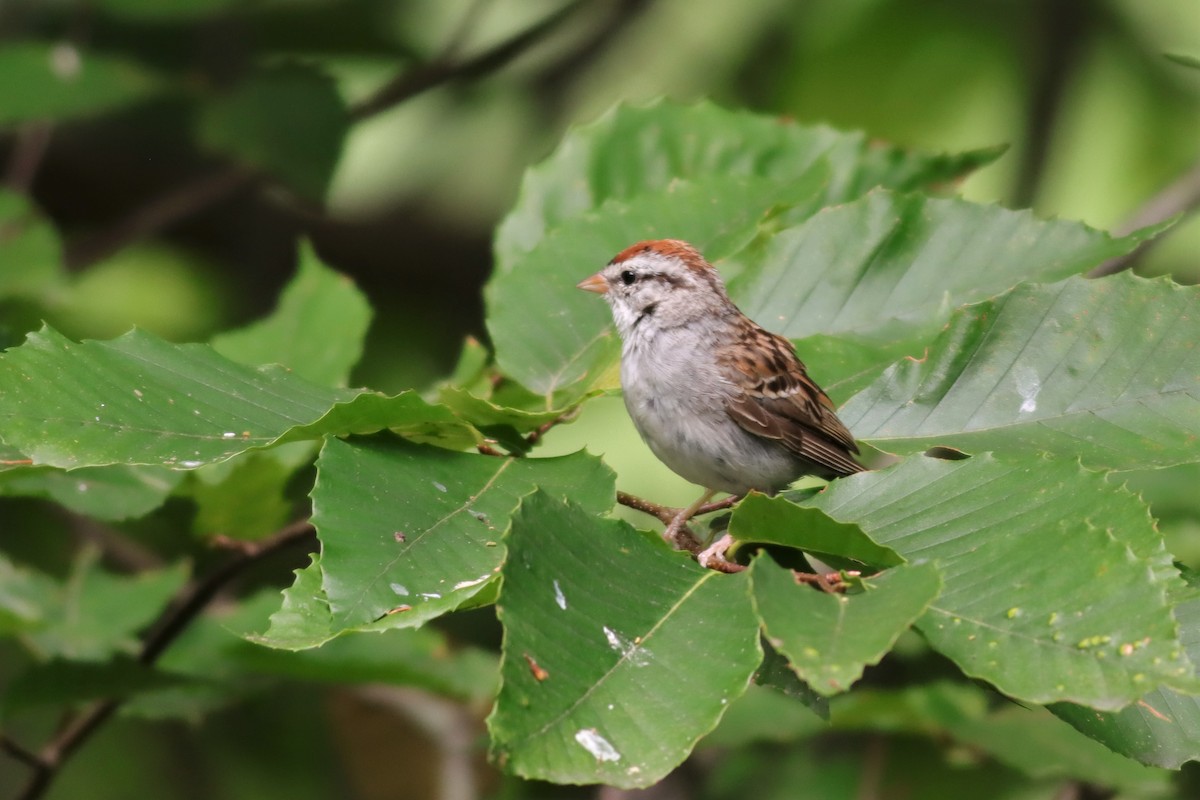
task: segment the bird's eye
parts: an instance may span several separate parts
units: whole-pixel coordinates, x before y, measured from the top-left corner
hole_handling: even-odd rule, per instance
[[[635,283],[637,279],[636,273],[631,270],[625,270],[620,273],[620,279],[624,285],[629,286]]]

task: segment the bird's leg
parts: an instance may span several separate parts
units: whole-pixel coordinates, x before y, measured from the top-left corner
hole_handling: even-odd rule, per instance
[[[702,496],[690,505],[678,512],[667,526],[663,534],[664,539],[678,549],[686,550],[690,552],[697,553],[701,547],[688,530],[686,524],[696,512],[700,508],[715,494],[715,490],[707,490]]]

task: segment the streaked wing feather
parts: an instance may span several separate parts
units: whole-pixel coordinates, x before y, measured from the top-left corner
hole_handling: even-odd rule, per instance
[[[850,474],[864,470],[850,455],[859,452],[852,435],[838,418],[831,400],[807,375],[806,368],[786,338],[765,331],[747,319],[737,344],[724,349],[721,360],[732,383],[742,390],[727,401],[727,413],[744,430],[758,436],[779,441],[798,456],[840,475]]]

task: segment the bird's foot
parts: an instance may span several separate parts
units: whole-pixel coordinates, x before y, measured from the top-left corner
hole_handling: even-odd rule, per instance
[[[725,554],[735,541],[729,533],[726,533],[697,555],[697,562],[703,567],[727,573],[736,573],[744,570],[745,566],[728,561]]]

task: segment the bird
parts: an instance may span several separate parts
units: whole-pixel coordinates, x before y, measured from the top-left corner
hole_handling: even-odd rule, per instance
[[[790,341],[757,325],[731,301],[719,273],[693,245],[673,238],[639,242],[618,253],[604,268],[579,283],[578,288],[604,296],[622,343],[620,375],[625,405],[635,427],[653,454],[675,473],[706,490],[698,500],[674,516],[663,536],[678,547],[688,519],[718,491],[740,498],[752,490],[773,495],[804,474],[830,480],[866,470],[854,457],[860,451],[828,395],[812,380]],[[703,566],[730,571],[737,568],[724,558],[733,541],[727,534],[696,557]]]

